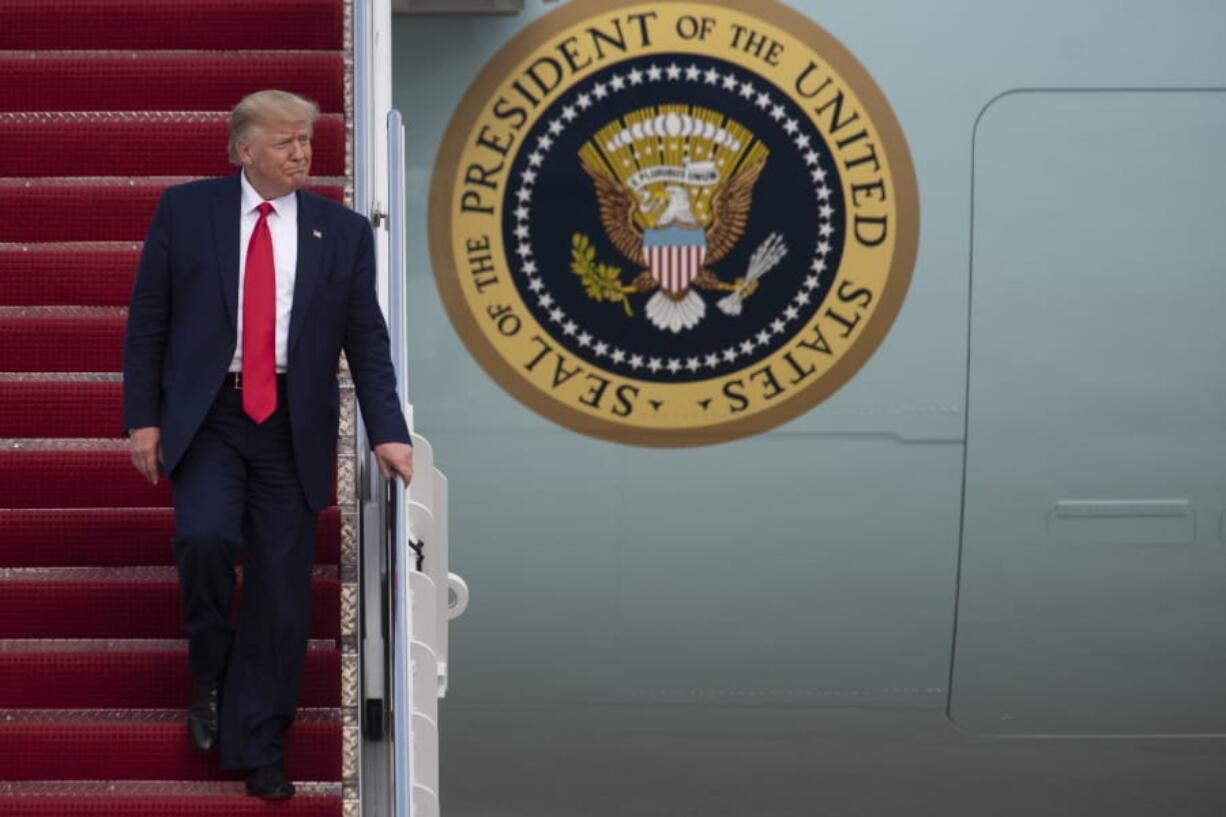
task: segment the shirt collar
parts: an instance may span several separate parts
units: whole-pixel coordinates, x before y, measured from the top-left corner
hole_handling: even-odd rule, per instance
[[[265,201],[250,183],[246,176],[245,171],[240,172],[242,215],[249,215],[254,213],[259,205]],[[285,196],[267,201],[272,204],[278,215],[285,219],[296,217],[297,200],[296,193],[291,193]]]

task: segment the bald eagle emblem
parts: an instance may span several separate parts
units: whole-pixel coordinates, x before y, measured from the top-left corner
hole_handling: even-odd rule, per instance
[[[595,300],[621,303],[628,316],[634,315],[628,296],[654,291],[645,308],[646,317],[657,329],[677,333],[694,328],[706,315],[707,303],[697,290],[729,293],[716,304],[726,315],[740,316],[744,301],[757,290],[761,277],[780,262],[788,250],[780,234],[774,232],[754,251],[745,275],[727,283],[711,271],[741,240],[749,220],[754,190],[770,152],[743,126],[716,111],[689,105],[660,105],[632,111],[603,127],[579,152],[581,164],[594,187],[601,222],[610,244],[641,271],[627,284],[622,282],[620,268],[596,262],[595,249],[587,236],[576,233],[572,239],[572,271],[581,278],[586,294]]]

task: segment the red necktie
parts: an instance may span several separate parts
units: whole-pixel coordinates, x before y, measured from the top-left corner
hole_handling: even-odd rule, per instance
[[[272,241],[267,222],[268,215],[276,211],[269,202],[259,204],[259,217],[248,245],[244,282],[242,350],[242,399],[244,412],[257,424],[267,419],[276,409],[277,397],[275,362],[276,324],[276,288]]]

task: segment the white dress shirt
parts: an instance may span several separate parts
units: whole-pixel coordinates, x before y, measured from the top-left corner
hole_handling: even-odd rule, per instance
[[[273,247],[276,293],[276,317],[275,363],[278,374],[287,371],[288,336],[296,274],[298,242],[296,194],[292,194],[269,201],[276,213],[270,213],[267,220]],[[244,171],[241,175],[241,205],[237,327],[237,339],[235,353],[230,366],[230,372],[242,372],[242,342],[244,287],[248,246],[259,217],[258,206],[265,201],[248,181]]]

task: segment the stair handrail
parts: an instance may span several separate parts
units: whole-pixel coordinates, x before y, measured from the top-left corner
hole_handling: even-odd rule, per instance
[[[412,636],[410,574],[413,569],[408,550],[410,538],[407,487],[394,479],[389,487],[391,526],[389,561],[394,572],[390,584],[392,645],[390,666],[391,690],[393,809],[394,817],[409,817],[414,779],[411,751],[411,724],[413,705],[410,642]],[[388,319],[392,358],[397,374],[397,386],[400,404],[411,418],[407,374],[408,348],[405,312],[407,308],[406,287],[407,265],[406,242],[406,211],[404,126],[400,112],[393,108],[387,115],[388,176],[389,184],[388,223],[390,241]],[[420,477],[429,480],[429,473]]]

